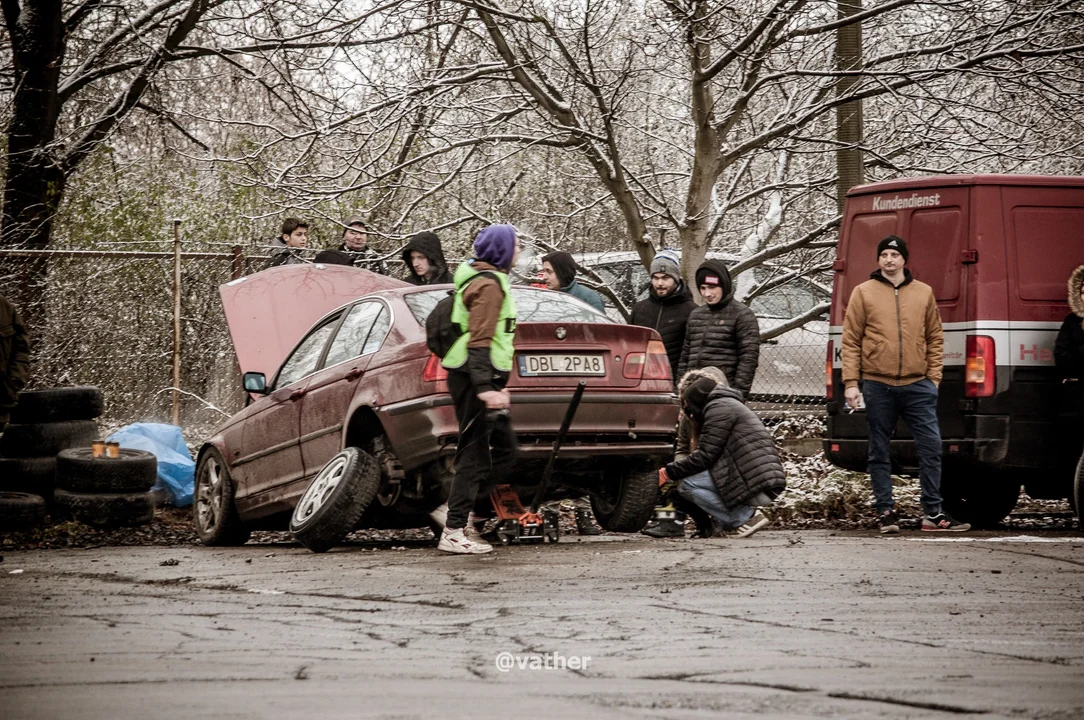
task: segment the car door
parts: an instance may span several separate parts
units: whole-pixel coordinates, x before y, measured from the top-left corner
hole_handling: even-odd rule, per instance
[[[319,324],[300,342],[282,365],[268,395],[257,401],[260,408],[245,420],[239,455],[233,462],[233,473],[238,482],[238,501],[243,507],[244,499],[301,479],[304,475],[299,441],[301,408],[310,377],[318,368],[341,317],[342,313],[337,313]]]
[[[380,347],[390,328],[390,313],[386,304],[378,299],[360,301],[349,309],[330,344],[322,369],[310,378],[301,410],[301,453],[306,476],[314,476],[341,447],[342,429],[346,414],[359,385],[364,383],[364,375],[373,355]]]

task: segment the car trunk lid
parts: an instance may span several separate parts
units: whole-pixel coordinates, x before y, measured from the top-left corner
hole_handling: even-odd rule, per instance
[[[262,372],[269,378],[273,376],[286,356],[315,322],[329,312],[361,296],[379,290],[407,286],[406,282],[349,266],[312,264],[296,264],[272,268],[220,285],[220,295],[241,372]]]

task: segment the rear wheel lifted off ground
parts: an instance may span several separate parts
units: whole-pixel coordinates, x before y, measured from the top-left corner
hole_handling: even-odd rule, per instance
[[[227,466],[219,452],[213,448],[207,448],[202,455],[196,472],[193,511],[193,519],[197,534],[204,545],[213,546],[243,545],[249,538],[250,532],[241,522],[235,506],[235,489]]]
[[[975,471],[971,477],[947,476],[942,481],[942,493],[945,509],[957,519],[968,523],[977,528],[995,528],[1014,508],[1018,500],[1022,483],[1018,477],[1008,472]]]
[[[601,492],[591,496],[592,509],[599,524],[608,531],[617,532],[639,532],[652,516],[658,492],[658,484],[656,471],[640,469],[634,470],[615,470],[604,474],[603,488]]]
[[[380,470],[372,456],[359,448],[349,447],[333,457],[312,481],[296,506],[289,525],[290,530],[300,543],[314,552],[325,552],[337,544],[355,528],[379,489],[381,480]]]

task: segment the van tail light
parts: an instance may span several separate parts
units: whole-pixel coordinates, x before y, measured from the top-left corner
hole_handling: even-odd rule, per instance
[[[428,382],[436,382],[448,379],[448,371],[441,365],[441,359],[431,353],[423,371],[423,381]]]
[[[826,398],[829,402],[834,399],[833,366],[833,362],[834,340],[829,340],[827,346],[827,353],[825,369],[826,394]]]
[[[996,359],[994,339],[988,336],[966,336],[965,390],[965,397],[990,397],[994,395],[996,384]]]
[[[646,352],[635,352],[627,354],[623,368],[623,377],[627,379],[664,379],[669,380],[672,376],[669,362],[665,347],[660,340],[649,340]]]

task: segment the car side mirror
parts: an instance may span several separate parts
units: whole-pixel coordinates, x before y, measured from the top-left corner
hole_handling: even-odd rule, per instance
[[[243,376],[243,386],[245,391],[262,395],[268,394],[265,375],[259,372],[246,372]]]

